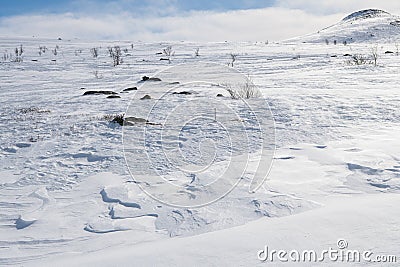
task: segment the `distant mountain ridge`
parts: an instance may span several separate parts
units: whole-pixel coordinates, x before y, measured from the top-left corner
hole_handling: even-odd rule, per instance
[[[385,11],[377,9],[367,9],[352,13],[337,23],[331,26],[321,30],[316,33],[309,34],[305,36],[294,38],[287,41],[291,42],[320,43],[325,42],[348,43],[371,42],[400,42],[400,16],[393,15]]]

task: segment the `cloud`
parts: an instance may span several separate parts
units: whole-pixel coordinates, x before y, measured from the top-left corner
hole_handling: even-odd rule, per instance
[[[118,39],[152,41],[184,40],[197,41],[254,41],[281,40],[317,31],[336,22],[346,14],[336,14],[328,16],[313,15],[304,11],[282,8],[266,8],[262,9],[254,9],[222,12],[202,11],[187,12],[180,15],[139,17],[126,12],[114,14],[97,14],[89,15],[68,13],[64,14],[34,15],[27,15],[8,17],[0,19],[0,36],[27,36],[77,38],[90,39]]]
[[[341,13],[351,13],[359,10],[372,8],[381,9],[393,14],[400,14],[400,5],[398,0],[386,0],[382,1],[370,0],[308,0],[277,0],[275,5],[283,8],[294,9],[298,9],[306,11],[306,12],[318,15],[323,15]]]

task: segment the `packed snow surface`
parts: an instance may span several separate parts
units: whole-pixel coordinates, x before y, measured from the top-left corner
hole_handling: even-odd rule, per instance
[[[396,44],[385,39],[376,45],[366,42],[344,44],[306,43],[212,43],[202,44],[186,42],[165,43],[111,42],[25,38],[1,38],[0,49],[5,52],[0,64],[0,161],[0,265],[35,266],[132,265],[141,266],[166,265],[170,266],[211,265],[223,266],[264,264],[257,259],[257,251],[269,245],[277,249],[322,249],[335,245],[338,238],[345,238],[352,249],[373,249],[376,253],[397,254],[400,248],[399,214],[400,170],[400,96],[399,85],[400,57],[396,52]],[[181,63],[212,62],[227,66],[231,61],[231,54],[238,54],[233,67],[249,77],[261,91],[271,110],[275,123],[276,150],[271,171],[266,183],[256,193],[249,193],[246,175],[230,194],[213,204],[197,208],[182,208],[165,205],[150,197],[138,187],[128,170],[124,156],[122,138],[123,126],[109,122],[118,114],[125,113],[132,98],[148,95],[153,99],[159,98],[150,87],[142,87],[142,77]],[[218,101],[236,103],[223,88],[217,87],[210,91],[199,86],[185,89],[193,94],[175,94],[168,98],[171,104],[222,94]],[[178,145],[186,149],[187,157],[195,162],[213,147],[207,142],[199,148],[194,147],[202,140],[193,127],[183,133]],[[373,47],[378,49],[378,64],[353,65],[351,55],[361,54],[369,58]],[[114,67],[106,47],[121,46],[124,63]],[[220,152],[225,151],[225,139],[218,131],[211,138]],[[160,53],[169,45],[175,52],[170,64]],[[87,91],[112,91],[121,98],[108,98],[109,94],[82,95]],[[163,172],[168,167],[153,153],[151,159]],[[23,46],[22,62],[15,62],[14,49]],[[191,177],[176,177],[170,174],[171,182],[187,183]],[[168,140],[154,141],[151,147],[175,145]],[[152,80],[145,82],[169,86],[174,81]],[[157,106],[159,114],[170,112],[170,106]],[[383,14],[369,19],[386,20],[389,15]],[[99,57],[93,57],[90,49],[98,47]],[[202,134],[212,131],[212,124],[206,124]],[[219,155],[219,164],[223,165],[225,155]],[[221,111],[220,119],[230,118]],[[138,158],[138,169],[144,167]],[[199,56],[194,55],[198,47]],[[214,170],[218,174],[222,167]]]

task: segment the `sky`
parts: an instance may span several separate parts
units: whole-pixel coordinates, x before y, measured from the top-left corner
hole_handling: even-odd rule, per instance
[[[68,0],[64,1],[50,0],[21,0],[17,1],[0,0],[0,37],[29,37],[70,38],[104,40],[176,41],[184,40],[191,41],[278,41],[314,32],[331,25],[337,22],[352,12],[368,8],[378,8],[393,14],[400,14],[400,1],[396,0],[238,0],[117,0],[110,1],[102,0]]]

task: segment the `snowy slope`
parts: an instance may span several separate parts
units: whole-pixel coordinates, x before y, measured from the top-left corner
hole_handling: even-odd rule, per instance
[[[400,186],[400,158],[398,135],[400,128],[399,55],[384,53],[395,48],[394,43],[380,43],[378,66],[369,64],[358,66],[349,64],[347,54],[360,53],[368,55],[371,49],[370,43],[353,43],[346,46],[302,43],[267,44],[263,43],[215,43],[201,44],[186,42],[163,43],[119,42],[98,42],[77,40],[5,39],[0,42],[0,51],[11,53],[22,43],[24,50],[22,62],[0,59],[0,161],[0,265],[34,266],[99,264],[104,266],[121,265],[197,265],[242,266],[257,264],[256,252],[269,244],[275,248],[318,249],[334,245],[338,238],[345,238],[352,248],[372,249],[377,253],[397,253],[399,249],[399,216],[396,208]],[[227,65],[231,60],[231,53],[237,54],[235,69],[249,75],[262,92],[271,109],[276,125],[276,151],[269,179],[260,190],[253,194],[249,193],[246,179],[226,197],[210,205],[199,208],[176,208],[157,202],[141,191],[130,176],[123,152],[123,127],[109,122],[107,115],[126,112],[130,101],[147,94],[158,100],[156,89],[140,87],[142,77],[181,63],[207,61]],[[187,88],[198,93],[190,95],[171,95],[169,105],[205,98],[201,87]],[[106,48],[118,44],[123,50],[124,63],[114,68]],[[160,59],[159,53],[171,44],[175,53],[170,64]],[[115,91],[120,98],[109,99],[104,95],[82,95],[89,90]],[[185,133],[181,141],[184,147],[199,142],[201,135]],[[222,89],[220,103],[227,104],[233,102]],[[99,47],[99,56],[95,59],[89,51],[94,47]],[[168,114],[170,106],[159,107],[161,114]],[[39,46],[48,46],[48,50],[39,56]],[[153,82],[153,86],[166,84],[172,81]],[[137,91],[122,91],[133,86],[139,87]],[[385,19],[389,15],[383,14],[375,20]],[[159,252],[163,257],[154,257],[153,251]],[[193,55],[199,47],[200,57]],[[56,55],[50,51],[58,46]],[[190,159],[200,158],[190,153]],[[206,141],[204,148],[211,148]]]
[[[338,44],[360,42],[370,42],[372,43],[383,42],[387,43],[392,42],[400,42],[400,17],[396,15],[393,15],[381,10],[369,9],[352,13],[336,24],[321,30],[315,33],[289,40],[295,42],[300,41],[310,43],[322,43],[327,41],[331,43],[337,42]]]

